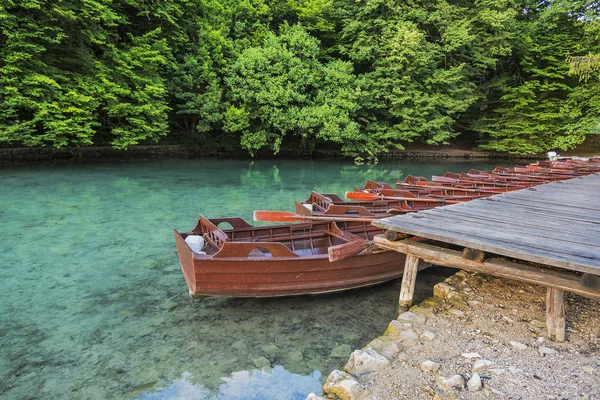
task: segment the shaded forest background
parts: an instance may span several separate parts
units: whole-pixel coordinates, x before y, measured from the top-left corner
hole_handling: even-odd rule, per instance
[[[584,76],[569,73],[569,57],[600,53],[600,1],[500,1],[283,0],[0,0],[0,146],[69,146],[110,145],[118,149],[154,142],[194,146],[206,151],[276,153],[285,148],[306,156],[316,148],[338,150],[351,157],[370,158],[408,143],[443,144],[460,137],[485,149],[518,154],[570,149],[589,138],[600,138],[600,79],[597,73]]]

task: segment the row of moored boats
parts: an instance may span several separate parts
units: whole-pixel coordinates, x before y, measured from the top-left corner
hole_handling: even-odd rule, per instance
[[[201,215],[195,229],[186,233],[174,232],[181,267],[191,295],[204,296],[265,297],[322,293],[345,290],[379,283],[402,277],[405,255],[371,246],[374,236],[382,233],[381,229],[370,224],[373,220],[472,200],[552,182],[600,172],[600,158],[580,159],[565,158],[509,168],[497,168],[488,172],[472,170],[467,173],[447,173],[431,178],[409,176],[393,185],[368,180],[363,187],[345,193],[346,201],[335,194],[311,193],[306,201],[296,203],[296,213],[272,211],[255,211],[254,220],[279,223],[271,226],[253,226],[241,218],[207,218]],[[423,240],[414,236],[411,240]]]

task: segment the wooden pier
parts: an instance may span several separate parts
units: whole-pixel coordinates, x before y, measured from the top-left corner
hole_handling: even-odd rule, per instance
[[[373,225],[386,229],[386,234],[375,237],[376,246],[407,254],[399,302],[402,307],[412,304],[417,268],[421,260],[432,264],[469,270],[540,285],[547,287],[546,319],[549,336],[558,341],[565,341],[564,290],[600,301],[600,179],[599,173],[591,175],[547,184],[459,204],[374,221]],[[402,239],[415,236],[431,239],[433,243],[421,243]]]

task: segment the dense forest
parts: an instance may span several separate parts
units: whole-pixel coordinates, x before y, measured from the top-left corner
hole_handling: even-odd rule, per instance
[[[600,53],[600,2],[569,0],[439,0],[435,1],[339,0],[0,0],[0,146],[67,146],[110,145],[118,149],[155,142],[196,146],[207,151],[233,152],[242,149],[252,154],[292,149],[300,154],[309,155],[317,148],[340,150],[348,156],[368,158],[411,142],[442,145],[460,136],[485,149],[519,154],[568,149],[600,133],[600,81],[597,58]]]

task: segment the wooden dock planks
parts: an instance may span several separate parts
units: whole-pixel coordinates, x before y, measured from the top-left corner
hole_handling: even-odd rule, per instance
[[[496,195],[488,199],[478,199],[468,202],[420,212],[416,214],[400,215],[372,222],[377,226],[402,233],[414,235],[510,257],[544,264],[575,271],[600,275],[600,173],[589,176],[537,186],[534,190],[523,190]]]

